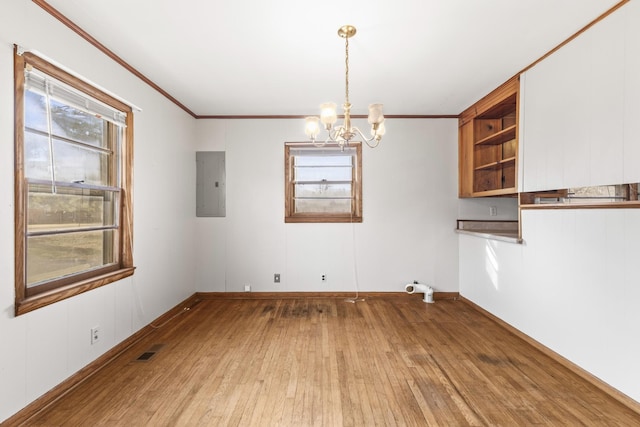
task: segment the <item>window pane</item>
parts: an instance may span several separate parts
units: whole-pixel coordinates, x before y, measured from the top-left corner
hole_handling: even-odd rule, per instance
[[[42,95],[31,91],[27,91],[24,98],[26,115],[25,113],[25,127],[34,129],[48,133],[48,128],[46,110],[46,98]]]
[[[90,270],[117,262],[114,258],[114,242],[115,234],[113,230],[95,231],[42,236],[32,236],[27,238],[27,287],[31,287],[40,282]]]
[[[25,131],[24,137],[25,175],[26,178],[37,179],[51,180],[51,164],[48,138],[44,136],[28,132]]]
[[[79,110],[75,108],[64,104],[52,98],[51,103],[52,127],[52,133],[55,135],[103,148],[106,148],[105,128],[107,122],[101,118],[95,116]]]
[[[313,155],[295,155],[295,166],[352,166],[352,155],[327,155],[319,154]]]
[[[352,181],[352,170],[351,166],[329,167],[295,167],[295,181]]]
[[[627,200],[627,186],[623,184],[617,185],[583,187],[569,188],[566,202],[573,203],[598,202],[617,202]]]
[[[295,187],[295,197],[299,198],[303,197],[308,198],[337,198],[344,197],[351,198],[351,184],[332,184],[326,183],[324,184],[297,184]]]
[[[351,199],[324,199],[312,200],[304,199],[302,200],[296,200],[295,209],[295,213],[350,213],[351,209]]]
[[[110,155],[87,148],[67,143],[63,141],[54,139],[55,180],[63,182],[82,182],[87,184],[102,185],[106,186],[110,185],[108,169],[108,163]]]
[[[28,232],[46,231],[95,226],[116,226],[117,193],[112,191],[64,187],[58,186],[54,194],[51,185],[38,185],[30,184],[28,198]]]

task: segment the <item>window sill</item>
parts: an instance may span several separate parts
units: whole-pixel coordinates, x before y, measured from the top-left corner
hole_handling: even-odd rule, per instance
[[[353,216],[337,215],[307,215],[299,214],[301,215],[291,216],[285,217],[285,223],[362,223],[362,217]]]
[[[29,297],[15,303],[15,315],[18,316],[54,303],[80,294],[120,280],[133,275],[136,267],[127,267],[121,269],[53,290]]]

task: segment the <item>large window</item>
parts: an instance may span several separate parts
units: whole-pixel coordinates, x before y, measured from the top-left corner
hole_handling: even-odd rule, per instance
[[[344,148],[332,145],[317,147],[307,144],[286,143],[285,148],[285,222],[362,222],[362,180],[361,143],[356,143]]]
[[[130,107],[38,57],[28,53],[15,56],[15,158],[16,314],[21,314],[71,296],[112,282],[133,274],[132,249],[131,183],[132,145],[132,115]]]

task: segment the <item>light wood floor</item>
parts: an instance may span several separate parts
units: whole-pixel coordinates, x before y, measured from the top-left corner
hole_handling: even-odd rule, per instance
[[[450,300],[425,305],[418,296],[370,299],[353,304],[337,298],[241,300],[203,300],[144,339],[38,416],[29,425],[219,426],[305,426],[442,425],[446,426],[485,425],[519,426],[542,425],[640,425],[640,416],[611,398],[463,302]],[[163,344],[162,348],[147,362],[135,359],[153,346]]]

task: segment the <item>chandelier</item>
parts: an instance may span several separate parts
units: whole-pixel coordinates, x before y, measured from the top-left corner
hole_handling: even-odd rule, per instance
[[[344,122],[340,125],[334,126],[337,120],[336,103],[324,103],[320,105],[320,117],[314,116],[306,117],[306,125],[305,130],[306,134],[314,144],[322,146],[331,141],[339,144],[341,148],[348,146],[350,141],[357,136],[363,139],[369,147],[376,148],[385,132],[384,117],[382,110],[383,104],[369,104],[368,124],[371,124],[371,137],[367,138],[357,127],[351,125],[351,114],[350,116],[351,105],[349,101],[349,38],[353,37],[356,33],[356,27],[349,25],[344,25],[338,31],[338,35],[345,39],[345,101],[343,105],[344,115]],[[328,138],[323,142],[317,142],[316,140],[320,132],[321,123],[328,134]]]

